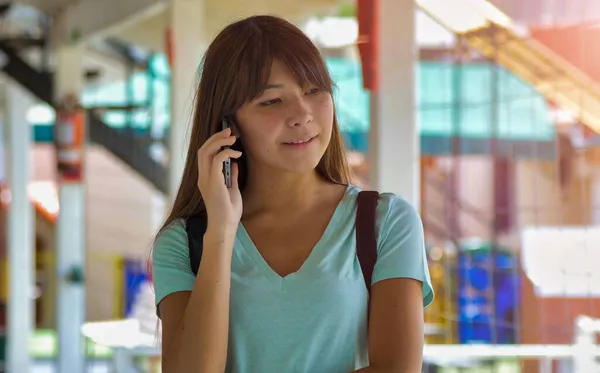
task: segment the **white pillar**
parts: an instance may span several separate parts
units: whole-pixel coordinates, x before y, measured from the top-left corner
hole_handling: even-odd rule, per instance
[[[380,79],[379,83],[380,91],[371,95],[371,120],[369,150],[370,187],[381,192],[393,192],[405,198],[418,209],[420,200],[420,135],[417,123],[416,98],[417,64],[418,59],[415,36],[415,0],[380,0],[379,21],[380,52],[379,59]]]
[[[27,192],[33,166],[30,152],[32,148],[32,130],[26,119],[26,112],[34,104],[31,96],[15,83],[7,82],[5,92],[4,119],[8,134],[7,138],[8,146],[7,158],[8,162],[8,175],[10,195],[10,202],[8,210],[8,255],[9,283],[7,335],[7,372],[29,372],[33,368],[29,354],[29,340],[34,328],[35,303],[33,295],[35,280],[34,250],[35,246],[34,233],[33,207],[29,200]]]
[[[204,0],[171,0],[171,14],[170,23],[173,51],[171,71],[171,114],[170,145],[169,196],[173,199],[180,183],[185,163],[189,139],[188,135],[191,130],[191,123],[195,93],[199,80],[199,67],[201,59],[206,47],[205,19]]]
[[[58,373],[85,372],[84,340],[81,331],[81,327],[85,321],[85,283],[69,281],[69,274],[76,270],[85,273],[85,229],[86,225],[85,208],[85,191],[83,182],[75,182],[65,183],[59,182],[59,199],[60,207],[57,223],[56,263],[57,267],[57,308],[56,312],[58,336]],[[55,51],[56,55],[55,90],[54,95],[55,99],[59,104],[67,95],[75,94],[78,98],[83,87],[83,70],[82,66],[83,46],[61,46]]]
[[[590,179],[592,180],[591,185],[592,190],[591,193],[592,197],[591,212],[591,221],[592,225],[600,225],[600,175],[595,175]]]
[[[152,197],[151,201],[152,205],[151,228],[151,235],[156,234],[162,225],[165,218],[166,210],[166,200],[165,196],[161,193],[156,192]]]

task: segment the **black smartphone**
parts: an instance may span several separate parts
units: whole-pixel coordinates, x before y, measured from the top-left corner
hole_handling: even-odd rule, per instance
[[[231,175],[231,160],[232,159],[228,158],[223,162],[223,171],[225,182],[225,186],[226,184],[227,188],[231,188],[232,184]],[[223,118],[222,121],[221,126],[222,124],[222,130],[224,130],[228,128],[230,128],[230,126],[226,118]],[[226,147],[224,148],[228,148],[230,147]]]

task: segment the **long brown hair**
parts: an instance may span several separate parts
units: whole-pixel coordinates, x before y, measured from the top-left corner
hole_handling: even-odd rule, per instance
[[[290,23],[278,17],[262,15],[254,16],[236,22],[223,29],[210,45],[201,62],[201,76],[196,95],[195,109],[189,147],[182,179],[172,208],[162,227],[161,231],[177,219],[186,218],[204,211],[204,205],[197,184],[198,173],[197,164],[197,151],[209,137],[221,130],[221,121],[223,117],[235,118],[235,114],[240,107],[261,95],[268,81],[273,60],[277,59],[288,67],[296,80],[302,87],[311,84],[331,94],[334,86],[324,61],[317,48],[302,31]],[[336,118],[335,113],[331,140],[315,171],[325,180],[345,184],[349,182],[350,174],[343,142]],[[239,186],[242,191],[246,182],[246,160],[243,155],[238,161],[239,167]],[[233,147],[243,152],[243,145],[240,138]]]

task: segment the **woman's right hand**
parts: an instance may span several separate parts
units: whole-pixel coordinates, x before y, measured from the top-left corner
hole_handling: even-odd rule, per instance
[[[198,151],[197,155],[198,163],[198,186],[206,207],[208,219],[208,227],[211,232],[217,232],[221,234],[234,234],[237,230],[242,213],[242,199],[238,184],[238,166],[236,162],[232,162],[232,187],[227,189],[223,172],[223,162],[228,158],[239,158],[243,153],[229,148],[221,149],[226,146],[232,146],[237,139],[231,135],[231,129],[226,129],[211,136]]]

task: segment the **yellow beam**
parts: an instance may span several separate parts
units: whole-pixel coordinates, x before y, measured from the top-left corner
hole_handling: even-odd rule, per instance
[[[536,40],[528,37],[525,33],[518,29],[511,19],[486,0],[416,0],[421,9],[448,30],[463,38],[470,47],[497,63],[529,83],[546,98],[558,106],[569,111],[583,123],[595,132],[600,133],[600,84],[556,53]]]

